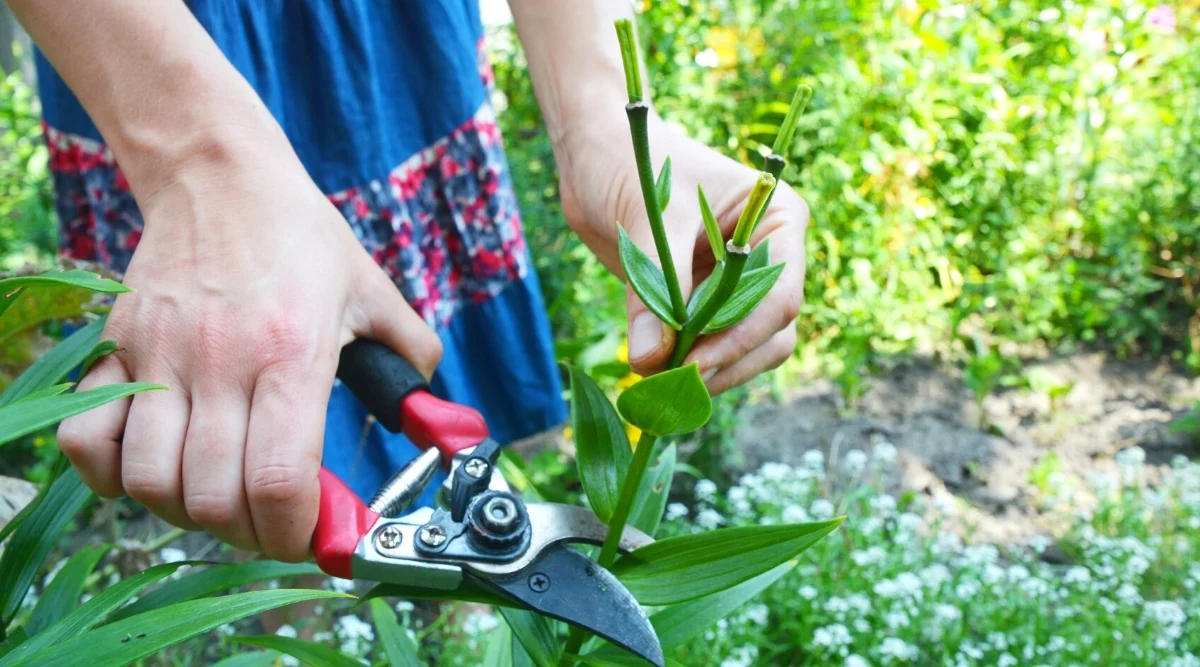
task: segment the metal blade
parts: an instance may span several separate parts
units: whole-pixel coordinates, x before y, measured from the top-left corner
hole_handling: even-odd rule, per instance
[[[661,646],[651,623],[633,596],[610,572],[583,555],[562,545],[548,547],[526,568],[516,574],[498,578],[478,578],[480,582],[503,596],[543,614],[579,627],[631,652],[659,667],[665,664]]]

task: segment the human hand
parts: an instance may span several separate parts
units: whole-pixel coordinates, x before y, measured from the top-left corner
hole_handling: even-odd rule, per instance
[[[236,547],[260,551],[277,560],[298,561],[307,557],[317,516],[325,414],[341,347],[356,337],[369,337],[391,346],[429,377],[441,357],[440,342],[357,241],[344,219],[311,181],[287,144],[268,139],[262,144],[242,141],[211,153],[201,164],[184,164],[161,188],[137,194],[146,227],[124,279],[136,291],[118,296],[103,333],[124,349],[99,361],[80,383],[80,389],[128,381],[156,382],[169,388],[107,405],[62,422],[58,434],[60,446],[89,487],[103,497],[130,496],[173,525],[205,529]]]
[[[683,363],[696,363],[713,395],[737,386],[783,363],[796,347],[796,332],[793,324],[802,302],[805,265],[804,234],[809,218],[807,205],[787,184],[780,181],[770,205],[750,240],[754,247],[769,237],[772,263],[784,262],[784,269],[770,293],[746,319],[716,334],[701,337]],[[556,146],[564,213],[570,225],[608,268],[621,276],[616,225],[619,220],[634,242],[651,257],[658,259],[645,209],[627,127],[604,121],[580,124]],[[685,295],[711,273],[716,262],[703,228],[696,188],[702,186],[725,237],[729,238],[759,173],[671,129],[653,113],[650,117],[650,143],[656,172],[669,154],[673,163],[672,196],[663,217],[681,286]],[[658,321],[630,288],[626,296],[629,321],[629,362],[636,372],[647,375],[663,369],[674,346],[676,331]]]

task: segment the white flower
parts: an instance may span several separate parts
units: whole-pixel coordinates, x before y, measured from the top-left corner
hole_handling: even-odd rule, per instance
[[[332,641],[334,637],[332,630],[325,630],[323,631],[317,631],[313,633],[312,638],[313,641],[319,643],[324,643]]]
[[[1117,598],[1124,604],[1131,606],[1141,604],[1142,598],[1136,587],[1128,583],[1120,585],[1116,592]]]
[[[280,656],[280,664],[284,667],[301,667],[298,659],[287,654]]]
[[[675,521],[687,516],[688,514],[688,507],[681,503],[675,502],[667,505],[665,515],[665,521]]]
[[[809,585],[805,585],[800,588],[798,592],[801,597],[807,600],[813,600],[817,596],[818,592],[815,588]]]
[[[408,613],[414,611],[415,607],[413,603],[409,601],[405,600],[401,600],[396,604],[395,609],[397,613],[401,614]]]
[[[1013,582],[1020,582],[1029,578],[1030,576],[1029,570],[1021,565],[1017,564],[1009,567],[1007,571],[1008,579]]]
[[[1066,573],[1063,580],[1065,584],[1086,583],[1091,581],[1091,573],[1087,568],[1080,566],[1072,566]]]
[[[289,624],[283,624],[276,630],[275,634],[279,636],[293,638],[297,638],[297,632],[295,628]]]
[[[869,460],[867,454],[861,450],[857,449],[852,449],[847,452],[843,461],[843,468],[847,475],[851,477],[858,477],[865,469]]]
[[[495,615],[481,612],[472,612],[463,620],[463,632],[469,636],[476,636],[484,634],[493,630],[500,625],[500,621]]]
[[[352,614],[339,617],[335,625],[335,632],[344,641],[357,640],[361,639],[369,642],[374,640],[374,627],[369,623]],[[493,627],[498,626],[498,621],[495,621]]]
[[[850,604],[846,599],[836,596],[828,598],[825,604],[825,610],[839,617],[843,617],[850,609]]]
[[[1053,636],[1047,644],[1047,650],[1051,652],[1057,652],[1063,650],[1067,645],[1065,638],[1058,636]]]
[[[1142,575],[1148,570],[1150,563],[1148,559],[1139,554],[1134,554],[1126,564],[1126,571],[1130,577],[1137,577]]]
[[[766,626],[769,616],[769,609],[765,604],[757,603],[749,607],[742,613],[742,617],[751,623],[758,626]]]
[[[979,591],[979,587],[976,582],[967,580],[960,583],[955,587],[955,594],[964,601],[968,601]]]
[[[1117,453],[1115,458],[1118,465],[1130,468],[1139,468],[1144,464],[1146,457],[1145,451],[1140,446],[1134,446],[1124,449]]]
[[[918,648],[896,637],[886,637],[880,646],[880,653],[886,658],[890,658],[899,661],[910,661],[915,659],[918,655]]]
[[[1051,541],[1048,537],[1041,535],[1036,535],[1028,539],[1027,544],[1036,554],[1041,554],[1051,545]]]
[[[869,662],[861,656],[857,654],[850,654],[846,659],[844,663],[844,667],[870,667]]]
[[[823,498],[819,498],[812,503],[811,512],[813,516],[820,520],[827,519],[833,516],[834,510],[833,504],[829,501]]]
[[[1178,656],[1172,659],[1171,663],[1168,663],[1168,667],[1200,667],[1200,658],[1189,652],[1182,656]]]
[[[819,647],[834,649],[851,644],[852,638],[848,629],[843,624],[834,624],[822,627],[815,630],[813,638],[813,644]]]
[[[882,563],[886,560],[887,552],[880,546],[876,545],[864,550],[856,550],[851,552],[850,556],[856,566],[863,567]]]
[[[1009,644],[1007,636],[1000,632],[990,632],[988,635],[988,640],[997,650],[1006,650]]]
[[[356,586],[354,581],[350,579],[345,579],[337,577],[329,577],[327,580],[327,586],[330,590],[342,593],[351,593],[355,590]]]
[[[806,450],[802,456],[802,461],[804,468],[810,472],[818,475],[823,474],[825,465],[825,458],[823,453],[819,450]]]
[[[910,572],[903,572],[893,579],[884,579],[876,583],[873,588],[874,592],[881,597],[903,599],[911,597],[917,599],[921,598],[921,579]]]
[[[872,453],[872,457],[878,468],[883,469],[889,468],[894,462],[897,456],[897,449],[892,443],[884,441],[874,446]]]
[[[723,523],[723,518],[719,512],[710,508],[706,508],[699,512],[696,519],[696,524],[703,528],[711,530],[717,527]]]
[[[948,604],[937,604],[934,608],[935,617],[940,621],[948,623],[957,621],[961,619],[962,613],[959,608]]]
[[[216,630],[219,636],[226,637],[230,637],[236,634],[236,629],[234,625],[230,623],[226,623],[217,627]]]
[[[804,523],[811,520],[809,513],[804,507],[794,504],[789,504],[782,512],[781,518],[784,523]]]
[[[938,589],[952,578],[952,574],[946,566],[940,563],[936,563],[923,569],[918,575],[927,588]]]
[[[902,610],[896,609],[889,612],[885,615],[885,622],[890,629],[894,630],[909,626],[909,616]]]
[[[855,620],[853,624],[856,631],[860,633],[866,633],[871,630],[871,626],[869,622],[865,619],[860,619]]]
[[[185,551],[181,549],[172,547],[166,547],[160,550],[159,555],[160,558],[163,563],[170,563],[179,562],[187,560],[187,555]]]
[[[866,596],[860,593],[851,594],[847,599],[849,606],[862,615],[865,615],[869,613],[871,609],[871,600]]]
[[[717,491],[717,486],[713,481],[706,479],[701,479],[695,484],[694,491],[696,498],[703,501],[712,502],[715,498]]]
[[[754,664],[758,657],[758,650],[757,646],[748,644],[735,649],[731,655],[720,663],[720,667],[749,667]]]
[[[881,494],[870,499],[869,504],[874,511],[885,516],[889,515],[897,509],[897,502],[895,498],[888,494]]]
[[[914,534],[921,528],[923,522],[920,516],[910,512],[903,512],[897,518],[897,524],[899,529],[903,532]]]
[[[694,59],[695,64],[704,68],[716,68],[719,64],[719,57],[716,51],[711,48],[707,48],[697,53]]]
[[[764,480],[778,482],[790,477],[793,473],[793,468],[788,464],[777,462],[767,462],[762,465],[759,471]]]
[[[1003,653],[999,658],[997,662],[997,667],[1013,667],[1018,664],[1018,659],[1009,653]]]

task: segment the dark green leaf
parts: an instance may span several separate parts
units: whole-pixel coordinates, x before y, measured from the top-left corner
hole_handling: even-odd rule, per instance
[[[676,446],[673,442],[659,454],[657,462],[646,474],[646,479],[638,490],[630,515],[629,523],[651,536],[655,534],[659,526],[670,491],[676,463]]]
[[[27,635],[24,627],[18,627],[9,632],[5,641],[0,642],[0,660],[11,653],[26,641]]]
[[[43,499],[21,525],[15,530],[0,559],[0,621],[6,624],[12,620],[47,555],[58,541],[61,533],[74,516],[92,496],[90,490],[83,483],[73,469],[67,471],[53,483]]]
[[[10,384],[0,397],[0,408],[34,392],[61,382],[71,370],[84,361],[99,342],[105,321],[101,318],[80,329],[56,346],[35,362]]]
[[[671,160],[669,155],[665,160],[662,168],[657,178],[655,185],[655,194],[660,212],[666,210],[671,196],[672,174]]]
[[[400,584],[384,583],[374,587],[360,599],[359,604],[377,598],[390,597],[408,599],[455,600],[489,605],[498,607],[503,606],[513,607],[517,605],[472,583],[469,579],[465,579],[458,589],[447,591]]]
[[[619,560],[612,570],[641,603],[650,606],[663,606],[683,602],[728,589],[775,568],[792,559],[840,525],[844,518],[840,517],[826,521],[800,524],[738,527],[715,530],[664,539],[641,548]]]
[[[783,263],[743,273],[733,293],[703,330],[705,334],[719,331],[733,325],[745,318],[762,300],[773,286],[784,268]]]
[[[0,294],[8,294],[17,288],[42,286],[47,285],[62,285],[78,287],[101,293],[121,293],[134,291],[132,289],[118,282],[101,277],[98,274],[78,269],[73,270],[52,270],[38,275],[18,276],[0,279]]]
[[[556,667],[559,657],[559,646],[550,620],[531,611],[521,609],[501,608],[501,612],[514,636],[524,648],[537,667]]]
[[[770,239],[766,238],[753,249],[744,267],[744,272],[749,272],[768,267],[770,262]]]
[[[724,271],[725,263],[718,263],[714,267],[712,272],[696,288],[692,293],[689,299],[687,308],[689,318],[693,316],[717,288]]]
[[[621,393],[617,402],[617,408],[626,421],[647,433],[660,437],[690,433],[702,427],[712,415],[711,398],[699,374],[697,365],[693,363],[685,367],[669,370],[641,380]]]
[[[603,391],[583,371],[569,366],[571,420],[576,448],[576,462],[582,485],[593,511],[605,524],[609,521],[618,503],[621,491],[632,457],[632,450],[627,437],[624,424]]]
[[[724,238],[718,222],[712,212],[702,187],[698,185],[698,197],[703,224],[715,259],[718,263],[724,260],[726,251]]]
[[[18,651],[13,654],[13,661],[21,660],[54,644],[78,635],[104,621],[109,614],[145,588],[175,572],[188,562],[176,562],[159,564],[116,583],[95,596],[73,611],[62,620],[22,645]],[[7,665],[7,662],[0,662],[0,665]]]
[[[288,563],[266,560],[255,560],[241,563],[217,564],[171,581],[143,596],[114,615],[112,619],[117,620],[169,605],[213,595],[255,582],[308,575],[321,575],[322,571],[312,563]]]
[[[336,650],[323,645],[290,637],[275,635],[260,635],[256,636],[235,637],[234,641],[264,648],[272,649],[292,656],[308,667],[363,667],[362,663],[341,653]]]
[[[719,620],[726,617],[797,566],[793,559],[731,588],[684,603],[669,607],[653,615],[651,619],[664,650],[680,645],[708,629]]]
[[[69,417],[142,391],[167,388],[160,385],[141,382],[133,382],[98,387],[87,391],[64,395],[30,399],[0,408],[0,445],[59,422]]]
[[[513,667],[513,638],[511,630],[507,625],[503,624],[493,632],[487,646],[482,667]]]
[[[422,663],[418,655],[418,648],[414,642],[398,624],[396,615],[392,608],[382,599],[377,598],[370,601],[370,607],[374,624],[380,643],[388,662],[391,667],[421,667]]]
[[[30,401],[42,398],[57,396],[66,392],[74,386],[74,383],[67,382],[42,388],[25,396],[22,401],[28,400]]]
[[[276,667],[280,653],[272,650],[265,651],[255,651],[236,654],[225,658],[213,664],[211,667]]]
[[[116,341],[110,340],[106,340],[97,344],[84,360],[81,365],[80,377],[85,376],[94,363],[101,358],[120,349]]]
[[[616,650],[610,650],[606,647],[600,651],[574,657],[589,667],[647,667],[653,664],[633,654]],[[664,662],[669,667],[684,667],[678,662],[667,657]]]
[[[669,326],[678,330],[681,326],[672,315],[672,309],[668,287],[661,268],[632,241],[624,230],[618,224],[619,250],[622,266],[629,284],[648,309]]]
[[[46,588],[25,625],[29,635],[34,636],[52,626],[77,607],[86,579],[99,560],[110,547],[106,545],[93,545],[79,551],[66,562]]]
[[[48,647],[38,653],[6,667],[75,664],[80,656],[87,656],[86,664],[92,667],[102,667],[127,665],[167,647],[220,626],[263,611],[313,599],[350,597],[338,593],[315,590],[293,590],[281,589],[248,592],[219,597],[188,601],[107,624]]]

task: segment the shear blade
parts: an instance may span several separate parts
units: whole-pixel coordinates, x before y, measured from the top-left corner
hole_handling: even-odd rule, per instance
[[[633,596],[613,574],[579,552],[558,545],[547,548],[530,565],[514,575],[501,578],[481,580],[502,595],[540,613],[579,627],[631,652],[659,667],[665,664],[661,646],[651,623]]]

